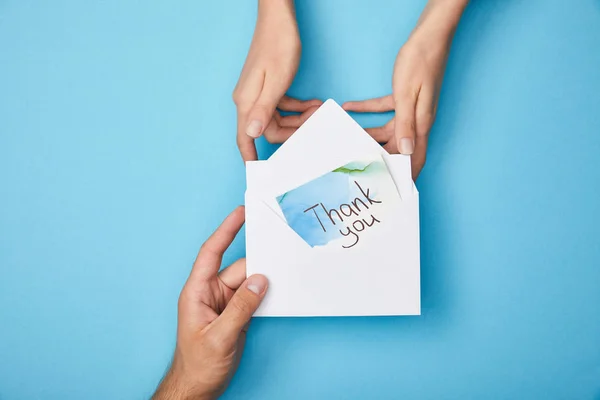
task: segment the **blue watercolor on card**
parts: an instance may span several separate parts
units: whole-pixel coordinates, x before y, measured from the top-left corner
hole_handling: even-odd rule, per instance
[[[380,155],[370,157],[348,163],[309,182],[277,197],[278,203],[289,226],[311,247],[327,245],[334,241],[340,241],[343,248],[349,248],[358,243],[359,233],[380,223],[382,217],[400,199],[397,190],[385,163]]]

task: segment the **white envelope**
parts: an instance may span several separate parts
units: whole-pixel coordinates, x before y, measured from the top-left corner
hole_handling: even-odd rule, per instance
[[[254,316],[355,316],[378,315],[420,315],[419,194],[411,179],[410,156],[390,155],[376,142],[333,100],[327,100],[267,161],[247,162],[246,230],[247,275],[264,274],[269,280],[268,293]],[[279,211],[276,196],[301,185],[349,162],[374,153],[382,154],[402,199],[402,206],[373,233],[374,239],[363,245],[343,250],[337,247],[311,247],[289,227]]]

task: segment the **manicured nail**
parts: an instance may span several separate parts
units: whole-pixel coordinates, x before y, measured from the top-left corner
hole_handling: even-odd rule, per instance
[[[414,147],[414,142],[412,138],[409,138],[405,137],[400,139],[399,144],[399,149],[401,154],[409,155],[413,153]]]
[[[247,281],[246,286],[248,289],[258,295],[262,294],[266,288],[268,283],[267,278],[262,275],[254,275],[250,277],[249,277]]]
[[[260,136],[262,129],[262,124],[259,120],[254,120],[249,123],[247,127],[246,134],[251,137],[256,138]]]

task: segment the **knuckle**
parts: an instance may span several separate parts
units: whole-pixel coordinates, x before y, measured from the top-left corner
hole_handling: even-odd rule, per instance
[[[185,306],[186,299],[185,298],[184,291],[182,291],[179,296],[178,301],[178,309],[181,313],[182,310]]]
[[[190,297],[188,289],[184,287],[179,296],[178,301],[178,311],[180,312],[184,312],[187,308],[190,301]]]
[[[243,109],[248,107],[246,106],[252,102],[252,100],[248,94],[244,91],[236,88],[233,93],[232,95],[232,99],[237,108]]]
[[[241,98],[240,94],[240,90],[236,87],[233,92],[232,95],[232,99],[234,103],[234,104],[239,105],[240,99]]]
[[[204,242],[200,247],[199,253],[199,257],[204,254],[208,252],[209,250],[207,243],[208,242]]]
[[[214,237],[211,237],[203,243],[200,247],[200,248],[197,259],[200,260],[204,260],[206,255],[210,255],[212,254],[219,253],[218,246],[214,241],[213,242]]]

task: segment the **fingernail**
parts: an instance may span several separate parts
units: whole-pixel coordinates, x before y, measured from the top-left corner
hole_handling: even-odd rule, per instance
[[[256,138],[260,136],[262,129],[262,124],[261,122],[257,120],[253,120],[248,124],[247,128],[246,133],[248,136]]]
[[[250,277],[249,277],[246,284],[247,289],[258,295],[262,294],[266,288],[268,283],[267,278],[262,275],[254,275]]]
[[[401,154],[404,154],[409,155],[413,153],[414,147],[414,142],[412,138],[409,138],[405,137],[400,139],[399,144],[399,149]]]

